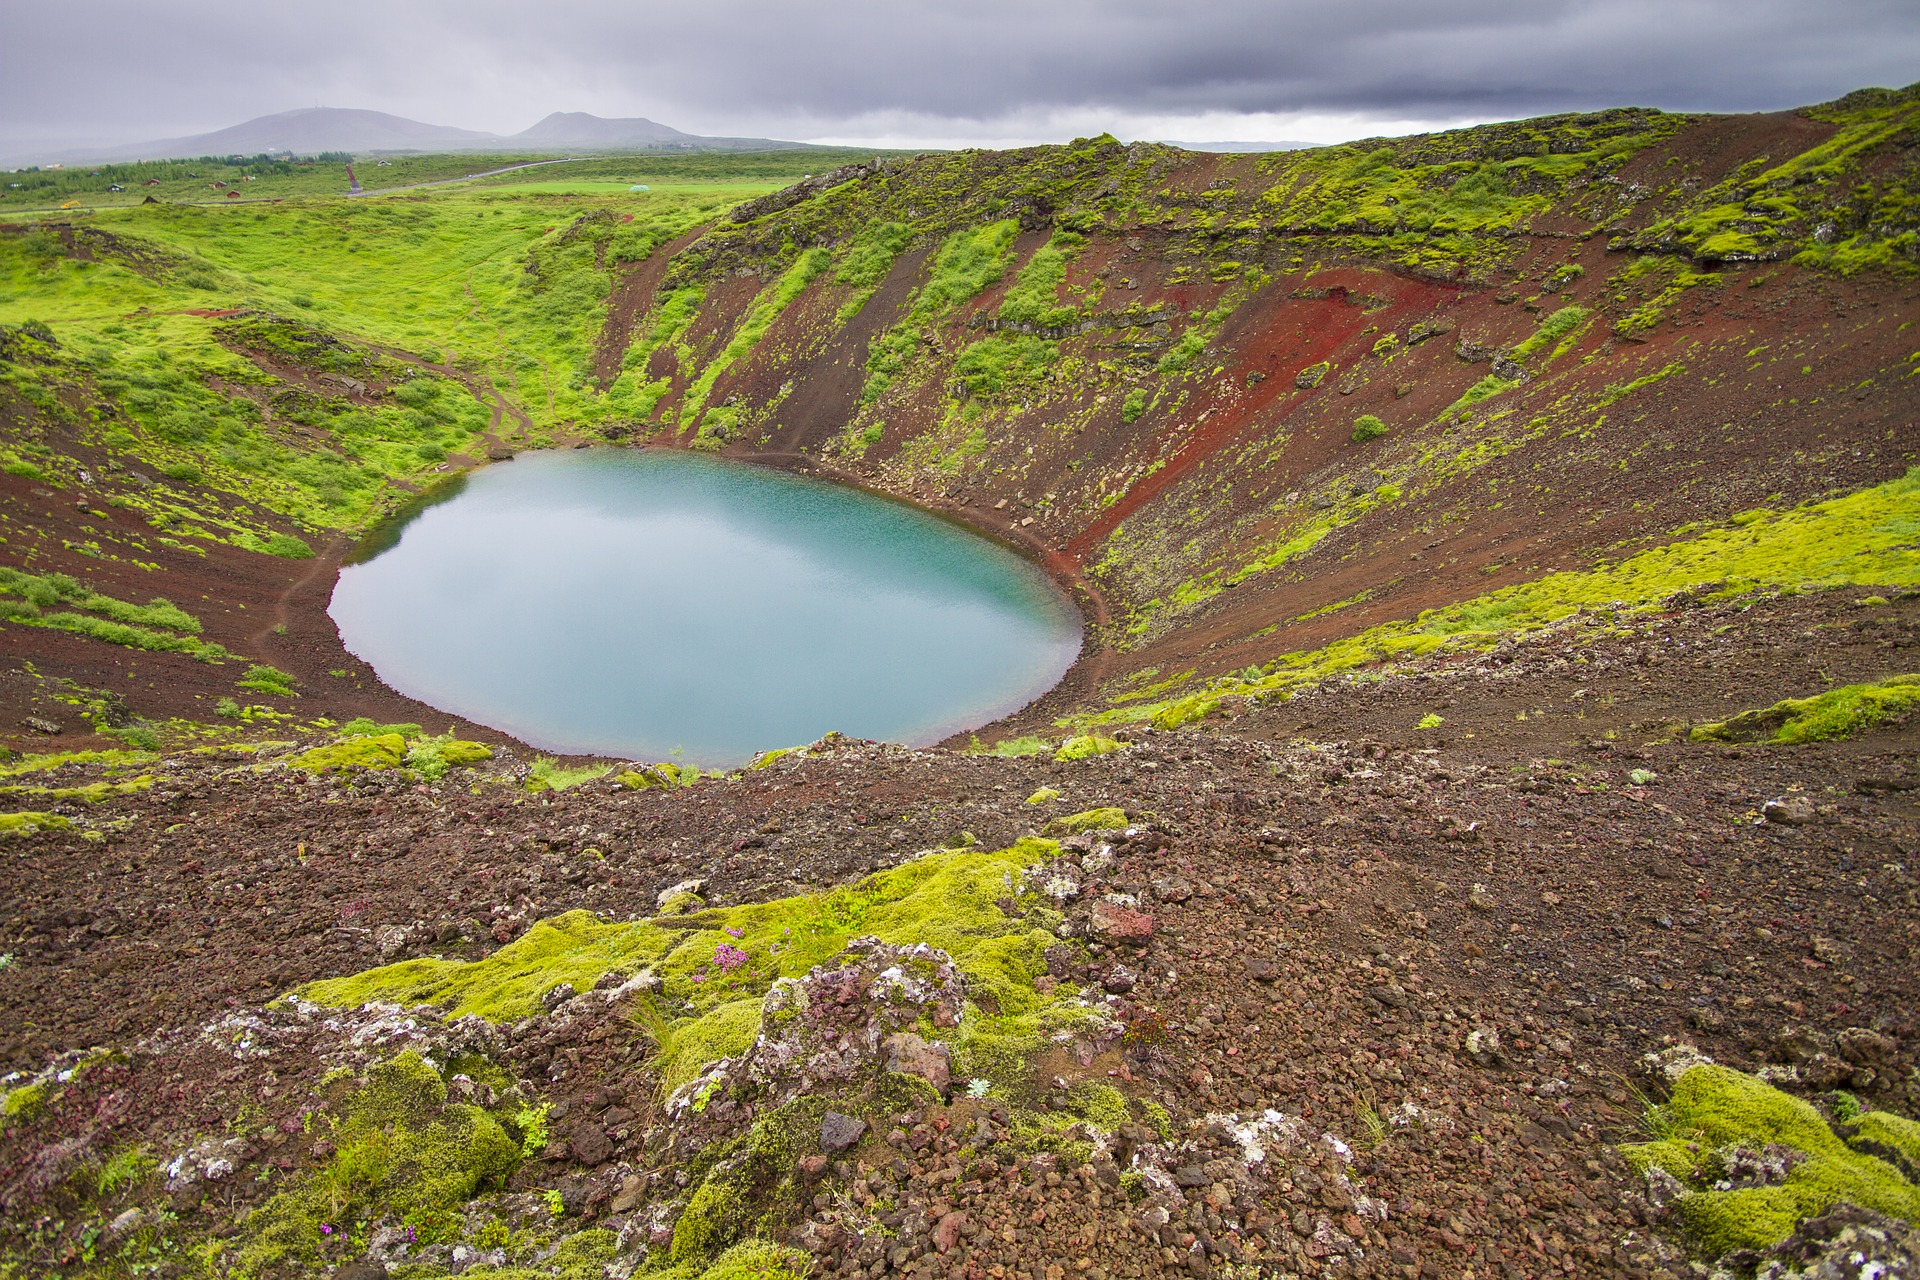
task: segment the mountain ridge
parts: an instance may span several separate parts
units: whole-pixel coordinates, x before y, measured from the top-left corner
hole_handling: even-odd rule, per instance
[[[553,112],[525,130],[509,135],[431,124],[384,112],[355,108],[311,107],[265,115],[203,133],[72,150],[51,149],[28,157],[14,157],[12,163],[62,164],[113,163],[283,151],[305,154],[324,152],[427,152],[508,150],[529,146],[577,150],[763,150],[803,148],[809,144],[773,139],[695,135],[642,117],[604,118],[583,112]]]

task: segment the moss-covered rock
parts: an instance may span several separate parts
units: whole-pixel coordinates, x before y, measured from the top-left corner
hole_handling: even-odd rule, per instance
[[[60,815],[37,811],[20,811],[0,814],[0,836],[21,835],[31,835],[43,831],[55,831],[71,829],[72,824],[70,820]]]
[[[1053,759],[1057,762],[1069,762],[1122,750],[1126,744],[1106,736],[1094,734],[1069,737],[1054,754]]]
[[[1100,830],[1124,830],[1129,823],[1124,810],[1112,806],[1093,809],[1057,818],[1050,822],[1045,829],[1047,835],[1071,835]]]
[[[1622,1148],[1643,1173],[1656,1167],[1677,1181],[1683,1190],[1672,1205],[1682,1224],[1705,1250],[1715,1256],[1739,1248],[1763,1249],[1789,1236],[1800,1221],[1844,1201],[1910,1222],[1920,1220],[1920,1191],[1886,1161],[1848,1147],[1813,1106],[1748,1075],[1718,1065],[1699,1064],[1686,1071],[1675,1084],[1671,1100],[1650,1115],[1658,1139]]]
[[[406,739],[397,733],[352,737],[330,745],[309,749],[290,758],[287,763],[293,767],[313,772],[380,770],[396,768],[402,763],[408,752]]]
[[[1878,682],[1847,685],[1806,698],[1783,700],[1763,709],[1745,711],[1727,721],[1704,724],[1693,729],[1691,736],[1694,741],[1801,743],[1844,737],[1905,715],[1920,704],[1920,674],[1897,675]]]
[[[332,1224],[385,1216],[405,1222],[426,1238],[445,1230],[455,1212],[483,1188],[501,1183],[520,1161],[520,1147],[495,1117],[476,1105],[448,1102],[446,1085],[438,1070],[409,1050],[370,1069],[363,1085],[349,1096],[332,1131],[333,1151],[325,1164],[273,1198],[249,1219],[247,1232],[233,1256],[229,1275],[252,1276],[274,1269],[317,1267]]]

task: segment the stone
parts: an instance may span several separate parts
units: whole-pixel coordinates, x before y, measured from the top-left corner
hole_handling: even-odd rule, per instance
[[[1866,1066],[1883,1066],[1889,1064],[1898,1050],[1898,1042],[1886,1034],[1864,1027],[1850,1027],[1839,1032],[1835,1038],[1840,1056],[1850,1063]]]
[[[951,1211],[941,1217],[933,1229],[932,1236],[936,1248],[943,1254],[951,1252],[958,1244],[963,1229],[967,1224],[967,1217],[963,1211]]]
[[[846,1151],[858,1143],[867,1130],[867,1123],[862,1119],[831,1110],[825,1114],[822,1122],[820,1139],[822,1148],[828,1152],[837,1154]]]
[[[1269,984],[1277,981],[1280,973],[1280,966],[1270,959],[1262,957],[1249,957],[1243,962],[1248,977],[1255,981]]]
[[[1468,904],[1471,909],[1484,913],[1491,913],[1495,908],[1495,902],[1484,885],[1475,883],[1468,897]]]
[[[1497,1030],[1489,1028],[1477,1028],[1469,1032],[1465,1040],[1465,1049],[1470,1059],[1477,1065],[1488,1068],[1498,1067],[1504,1059],[1500,1037]]]
[[[40,717],[28,716],[21,721],[22,725],[33,732],[48,736],[59,735],[62,731],[62,726],[57,723]]]
[[[576,1160],[585,1165],[596,1166],[603,1163],[612,1156],[613,1144],[604,1129],[590,1122],[579,1125],[573,1132],[569,1145],[570,1150]]]
[[[610,1213],[617,1215],[631,1212],[644,1200],[646,1184],[644,1179],[636,1174],[624,1179],[619,1190],[613,1197],[609,1206]]]
[[[1101,978],[1101,987],[1110,994],[1125,994],[1134,989],[1138,980],[1137,975],[1125,965],[1118,965]]]
[[[684,895],[698,898],[707,886],[706,878],[697,877],[684,880],[662,890],[656,896],[656,906],[664,912],[670,904]]]
[[[888,1053],[887,1070],[898,1073],[919,1076],[944,1094],[949,1088],[951,1072],[951,1055],[947,1045],[928,1042],[915,1033],[902,1031],[889,1037],[885,1046]]]
[[[1154,919],[1152,915],[1110,902],[1103,900],[1094,902],[1089,917],[1089,927],[1094,936],[1104,941],[1126,945],[1143,945],[1151,939],[1154,933]]]
[[[1154,880],[1152,886],[1155,896],[1163,902],[1179,904],[1188,901],[1193,895],[1192,885],[1180,877],[1168,877]]]
[[[1810,940],[1810,952],[1814,958],[1830,964],[1841,964],[1851,960],[1854,955],[1854,948],[1849,944],[1828,936],[1815,935]]]
[[[1920,1275],[1920,1229],[1877,1212],[1842,1202],[1820,1216],[1805,1219],[1788,1238],[1771,1247],[1759,1262],[1759,1273],[1775,1280],[1858,1280],[1865,1277],[1884,1277],[1888,1280]]]
[[[1813,798],[1804,795],[1790,794],[1772,798],[1765,803],[1762,812],[1766,820],[1782,825],[1793,826],[1806,825],[1814,820],[1816,813]]]
[[[347,1263],[333,1274],[332,1280],[386,1280],[390,1272],[384,1263],[363,1259]]]

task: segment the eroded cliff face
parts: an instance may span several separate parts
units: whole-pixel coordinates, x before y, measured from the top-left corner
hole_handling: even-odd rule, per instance
[[[1100,139],[1012,153],[966,153],[845,169],[751,205],[615,286],[602,385],[641,437],[821,466],[1008,534],[1097,591],[1098,640],[1083,678],[1035,714],[1108,699],[1132,681],[1233,672],[1368,626],[1669,538],[1677,527],[1886,480],[1909,465],[1914,394],[1908,379],[1915,262],[1911,95],[1859,95],[1827,108],[1759,117],[1688,117],[1625,110],[1306,152],[1231,158]]]

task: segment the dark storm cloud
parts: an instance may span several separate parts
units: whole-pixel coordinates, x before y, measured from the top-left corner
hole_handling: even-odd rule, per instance
[[[1725,111],[1769,109],[1822,100],[1865,84],[1902,85],[1920,77],[1920,28],[1912,0],[1476,0],[1158,1],[1034,0],[709,0],[676,4],[590,0],[336,0],[327,4],[216,0],[62,0],[61,4],[10,4],[0,48],[0,147],[126,140],[203,131],[273,111],[316,105],[371,107],[438,123],[514,133],[554,108],[645,115],[694,131],[803,136],[887,132],[1018,137],[1108,119],[1123,128],[1307,116],[1402,124],[1511,116],[1624,103]]]

